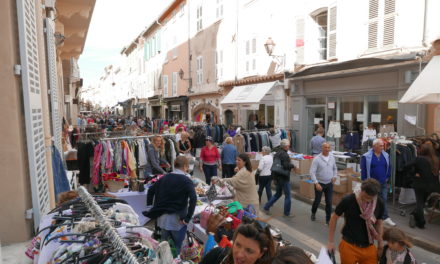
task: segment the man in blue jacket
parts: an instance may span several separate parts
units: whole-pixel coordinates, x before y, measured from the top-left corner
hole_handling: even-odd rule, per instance
[[[387,182],[391,175],[391,166],[390,161],[389,154],[384,151],[384,143],[381,139],[377,139],[373,141],[373,148],[363,155],[361,159],[361,176],[363,181],[369,178],[373,178],[377,180],[381,185],[381,189],[380,196],[383,200],[384,204],[384,212],[383,217],[385,224],[392,226],[396,225],[391,219],[388,214],[387,201],[388,189],[389,191]]]
[[[189,164],[188,159],[184,156],[178,156],[175,161],[175,171],[166,175],[149,188],[147,196],[147,206],[153,204],[153,208],[147,212],[143,212],[144,215],[152,219],[157,219],[157,226],[162,229],[162,240],[167,240],[171,237],[173,239],[178,254],[180,254],[180,250],[187,231],[187,225],[192,218],[196,206],[197,198],[194,185],[191,179],[185,175],[189,168]]]

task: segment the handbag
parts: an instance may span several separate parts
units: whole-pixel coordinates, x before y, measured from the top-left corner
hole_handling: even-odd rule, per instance
[[[216,213],[212,213],[209,217],[208,219],[206,231],[208,234],[212,232],[213,233],[215,233],[218,227],[226,223],[226,218],[229,214],[226,207],[220,207],[218,212]],[[231,228],[230,224],[227,228],[225,225],[225,228],[231,229]]]
[[[284,169],[284,168],[281,161],[278,157],[275,156],[273,160],[273,164],[271,168],[271,172],[281,175],[285,177],[290,177],[290,170],[288,170]]]
[[[201,261],[202,252],[202,248],[200,244],[191,232],[187,231],[187,234],[186,241],[182,247],[180,254],[180,258],[183,260],[190,261],[197,263]]]
[[[206,206],[204,210],[201,212],[200,223],[201,227],[205,229],[205,230],[207,229],[208,221],[209,218],[212,213],[213,209],[213,207],[211,206]]]
[[[210,203],[215,200],[217,196],[217,192],[216,187],[213,183],[205,194],[209,202]]]
[[[257,186],[259,184],[259,180],[260,172],[259,170],[256,170],[255,175],[255,182]]]

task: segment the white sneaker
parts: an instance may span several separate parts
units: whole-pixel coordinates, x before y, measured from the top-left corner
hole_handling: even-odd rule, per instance
[[[384,223],[388,225],[393,227],[396,226],[396,222],[395,224],[391,219],[392,218],[388,218],[384,220]]]

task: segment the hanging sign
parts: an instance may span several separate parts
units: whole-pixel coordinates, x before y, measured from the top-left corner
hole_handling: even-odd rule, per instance
[[[388,109],[398,109],[398,101],[396,100],[388,100]]]
[[[335,109],[335,102],[329,102],[328,105],[328,109]]]
[[[364,122],[364,114],[357,114],[357,121],[360,122]]]
[[[344,113],[343,119],[344,118],[343,120],[346,121],[352,121],[352,113]]]

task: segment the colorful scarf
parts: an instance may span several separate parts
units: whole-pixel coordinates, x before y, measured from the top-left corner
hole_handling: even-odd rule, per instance
[[[377,195],[372,202],[363,202],[360,196],[361,191],[356,191],[355,194],[356,200],[359,206],[361,213],[360,217],[365,220],[366,224],[369,242],[370,244],[374,244],[374,240],[378,238],[378,234],[374,226],[376,222],[376,217],[375,219],[374,212],[376,207],[377,201]]]

